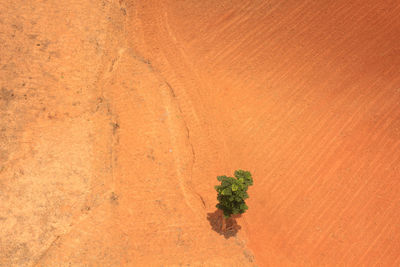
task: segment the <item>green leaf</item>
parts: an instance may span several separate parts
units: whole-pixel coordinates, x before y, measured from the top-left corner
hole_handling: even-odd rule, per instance
[[[231,195],[232,193],[231,189],[229,188],[224,188],[226,189],[222,190],[221,194],[224,195]]]
[[[235,184],[233,184],[231,188],[232,188],[232,191],[237,191],[239,187]]]
[[[226,179],[226,176],[218,176],[217,179],[219,181],[223,181],[225,177]]]
[[[221,184],[222,187],[225,187],[230,185],[229,181],[225,180],[223,180]]]

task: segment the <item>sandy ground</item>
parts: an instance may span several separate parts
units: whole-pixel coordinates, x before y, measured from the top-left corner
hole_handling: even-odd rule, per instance
[[[0,5],[0,266],[358,266],[400,266],[400,47],[400,2],[391,0],[321,1],[302,0],[272,1],[207,0],[199,1],[153,0],[149,1],[99,0],[38,1],[4,0]],[[250,190],[249,211],[236,221],[237,234],[224,236],[217,232],[215,183],[217,175],[229,175],[239,168],[252,171],[255,182]]]

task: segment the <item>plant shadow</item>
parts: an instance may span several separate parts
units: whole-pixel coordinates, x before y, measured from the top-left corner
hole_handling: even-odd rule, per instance
[[[241,214],[231,216],[230,218],[226,219],[226,230],[222,232],[222,213],[223,212],[218,209],[212,213],[207,213],[207,219],[209,222],[213,230],[219,234],[224,236],[227,240],[228,238],[236,236],[237,232],[241,229],[241,226],[237,224],[237,221],[235,220],[241,216]]]

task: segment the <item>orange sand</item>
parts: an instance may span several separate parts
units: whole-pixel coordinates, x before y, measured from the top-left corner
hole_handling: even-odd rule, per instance
[[[326,1],[296,0],[247,1],[231,0],[178,1],[174,0],[35,1],[8,0],[0,2],[0,266],[270,266],[400,266],[400,166],[400,2],[389,0]],[[216,194],[213,188],[217,175],[230,175],[238,168],[252,171],[255,184],[250,190],[249,211],[236,221],[241,228],[235,236],[227,238],[214,231],[215,221],[209,221],[215,211]]]

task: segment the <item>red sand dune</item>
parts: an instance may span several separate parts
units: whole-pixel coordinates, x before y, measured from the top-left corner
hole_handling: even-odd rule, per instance
[[[400,56],[400,2],[391,0],[373,1],[321,1],[301,0],[241,1],[231,0],[177,1],[71,0],[59,2],[15,1],[8,0],[0,3],[0,119],[0,266],[237,266],[400,266]],[[250,189],[249,211],[235,221],[241,227],[236,236],[226,238],[215,231],[216,175],[230,175],[238,168],[252,171],[255,185]]]

